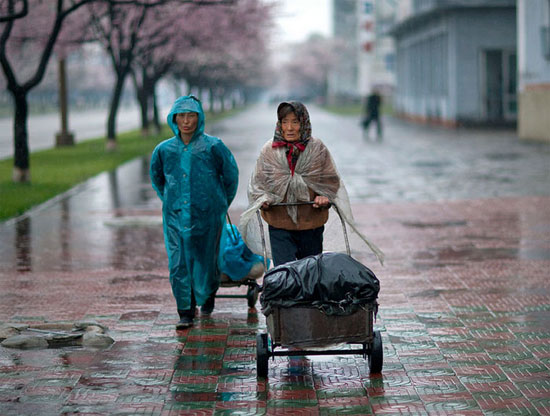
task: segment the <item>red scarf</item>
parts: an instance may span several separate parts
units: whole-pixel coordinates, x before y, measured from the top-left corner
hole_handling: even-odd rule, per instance
[[[286,151],[287,160],[293,177],[296,165],[299,154],[305,150],[305,144],[300,142],[275,141],[272,142],[272,148],[287,147],[287,153]]]

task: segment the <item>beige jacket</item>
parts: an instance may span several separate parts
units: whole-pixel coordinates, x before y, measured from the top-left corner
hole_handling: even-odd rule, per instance
[[[264,147],[256,168],[249,196],[255,199],[262,195],[268,195],[267,202],[312,201],[318,195],[327,196],[332,202],[337,194],[340,184],[340,179],[328,150],[320,140],[311,138],[305,152],[299,156],[294,176],[292,178],[285,155],[286,148],[271,148],[271,140]],[[262,211],[262,216],[267,223],[273,227],[291,230],[305,230],[317,228],[326,223],[328,219],[328,208],[314,208],[310,205],[300,205],[296,207],[276,206]]]

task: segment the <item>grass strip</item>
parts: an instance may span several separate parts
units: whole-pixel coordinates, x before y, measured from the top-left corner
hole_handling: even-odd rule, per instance
[[[168,126],[164,126],[162,132],[146,137],[142,136],[140,130],[134,130],[117,135],[117,149],[113,151],[105,151],[106,138],[91,139],[77,143],[73,146],[54,148],[32,152],[30,156],[30,165],[31,179],[30,183],[16,183],[12,182],[13,162],[12,157],[0,161],[0,222],[21,214],[29,209],[46,201],[70,189],[76,185],[102,172],[113,170],[122,164],[135,158],[150,154],[157,144],[173,135]],[[241,110],[236,109],[216,114],[206,113],[207,125],[225,117],[230,116]]]

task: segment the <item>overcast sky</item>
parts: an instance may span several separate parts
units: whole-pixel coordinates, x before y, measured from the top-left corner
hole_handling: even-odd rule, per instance
[[[332,36],[332,27],[331,16],[332,0],[279,0],[280,4],[278,10],[276,19],[279,31],[274,34],[276,41],[293,42],[305,40],[311,33],[320,33],[326,36]]]

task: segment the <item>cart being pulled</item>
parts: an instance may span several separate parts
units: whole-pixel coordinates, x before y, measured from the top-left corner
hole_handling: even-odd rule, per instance
[[[278,356],[337,355],[360,355],[367,359],[370,373],[381,373],[383,365],[383,348],[380,332],[373,329],[378,307],[377,299],[379,288],[379,281],[371,270],[351,257],[345,223],[336,206],[332,205],[340,217],[344,233],[347,254],[334,252],[324,253],[281,265],[266,272],[264,276],[260,301],[266,320],[267,332],[258,333],[256,339],[257,377],[268,377],[269,359]],[[258,217],[265,259],[267,254],[262,221],[258,210]],[[344,349],[334,347],[344,343],[350,345]]]
[[[225,241],[221,250],[219,261],[221,271],[220,280],[220,288],[231,288],[245,286],[247,287],[246,294],[231,294],[217,292],[216,298],[247,298],[247,303],[249,308],[254,308],[258,299],[260,287],[256,280],[261,278],[267,269],[268,264],[267,260],[251,252],[245,244],[237,228],[232,224],[228,213],[225,236]]]

